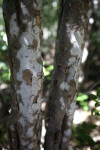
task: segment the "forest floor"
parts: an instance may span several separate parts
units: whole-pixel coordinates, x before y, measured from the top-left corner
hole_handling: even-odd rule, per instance
[[[89,104],[89,111],[86,111],[85,111],[76,105],[76,109],[74,115],[73,124],[73,128],[74,126],[77,127],[76,133],[74,130],[73,134],[71,144],[73,148],[73,150],[91,150],[91,148],[94,148],[96,150],[96,149],[98,146],[99,143],[100,145],[100,116],[93,116],[92,117],[91,112],[90,110],[92,109],[94,105],[94,101],[90,101]],[[87,139],[85,139],[85,135],[86,133],[87,134],[89,129],[88,129],[90,126],[91,130],[89,132],[89,136],[93,139],[95,143],[92,147],[87,144],[85,140]],[[45,126],[45,120],[43,120],[42,123],[42,134],[41,141],[42,145],[44,143],[44,139],[46,131]],[[80,143],[81,144],[82,144],[84,145],[77,146],[78,141],[79,142],[77,137],[80,136],[80,135],[84,137],[83,138],[85,142],[83,143],[82,142],[81,140]],[[87,132],[85,133],[84,134],[83,136],[81,132],[80,128],[84,131],[82,132]],[[87,129],[82,128],[82,127],[85,122],[86,127],[85,125],[85,128]],[[92,124],[93,126],[96,125],[96,127],[92,129]],[[43,106],[44,108],[46,104],[44,102]],[[78,130],[78,128],[80,132],[79,134],[77,130]],[[42,148],[41,146],[41,150],[45,150]],[[76,136],[77,134],[78,136]]]

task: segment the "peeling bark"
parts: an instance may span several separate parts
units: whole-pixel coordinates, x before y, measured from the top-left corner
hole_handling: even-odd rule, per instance
[[[57,42],[56,46],[55,67],[53,81],[53,85],[52,89],[49,114],[49,119],[47,131],[45,139],[45,143],[44,146],[45,150],[71,150],[70,141],[72,129],[73,117],[75,109],[75,102],[77,94],[78,86],[78,79],[80,70],[80,66],[82,55],[87,28],[89,18],[90,14],[90,9],[91,1],[89,0],[62,0],[61,12],[60,14],[58,28]]]
[[[40,148],[41,123],[41,114],[42,92],[42,81],[43,73],[42,69],[41,46],[41,14],[42,0],[26,0],[4,0],[3,3],[3,11],[6,29],[8,39],[9,57],[9,61],[11,72],[11,83],[12,93],[11,110],[11,114],[8,121],[8,131],[10,147],[11,150],[39,150]]]

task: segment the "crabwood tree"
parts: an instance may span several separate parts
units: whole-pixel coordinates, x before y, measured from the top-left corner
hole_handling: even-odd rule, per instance
[[[9,56],[9,61],[11,72],[11,87],[12,93],[11,108],[11,112],[8,118],[7,125],[9,140],[10,146],[10,150],[38,150],[40,149],[40,145],[41,123],[41,113],[42,91],[42,79],[43,73],[42,69],[41,48],[41,14],[42,0],[3,0],[3,12],[6,30],[8,40]]]
[[[78,87],[78,81],[81,61],[84,44],[87,31],[89,16],[90,16],[90,12],[91,0],[61,0],[62,5],[61,6],[61,12],[59,18],[59,20],[56,47],[55,66],[53,80],[53,81],[50,104],[49,117],[47,131],[45,139],[45,143],[44,146],[45,150],[72,150],[71,146],[69,145],[70,141],[72,129],[73,116],[75,109],[75,103]]]

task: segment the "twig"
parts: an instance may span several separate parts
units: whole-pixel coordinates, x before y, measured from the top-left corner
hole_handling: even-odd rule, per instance
[[[90,88],[88,92],[89,94],[91,90],[99,84],[100,84],[100,81],[98,81],[94,84],[93,84],[91,88]]]

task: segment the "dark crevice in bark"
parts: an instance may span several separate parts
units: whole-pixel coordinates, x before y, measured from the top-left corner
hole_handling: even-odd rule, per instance
[[[16,130],[17,140],[18,149],[20,149],[20,135],[18,133],[18,129],[19,131],[18,126],[16,126]]]
[[[15,130],[15,126],[13,124],[10,124],[9,128],[8,126],[8,134],[10,146],[11,150],[18,150],[19,148],[17,144],[18,144],[17,139],[17,135]]]
[[[63,149],[62,146],[62,139],[65,128],[67,120],[66,119],[66,115],[65,113],[63,120],[61,128],[61,137],[59,146],[59,150],[62,149]],[[65,147],[64,148],[65,150]]]
[[[15,5],[16,9],[17,19],[18,21],[17,22],[20,27],[21,21],[20,15],[21,13],[21,3],[20,2],[22,1],[18,0],[15,0]]]
[[[10,149],[13,150],[12,145],[12,139],[10,129],[7,130],[8,134],[8,137]]]

